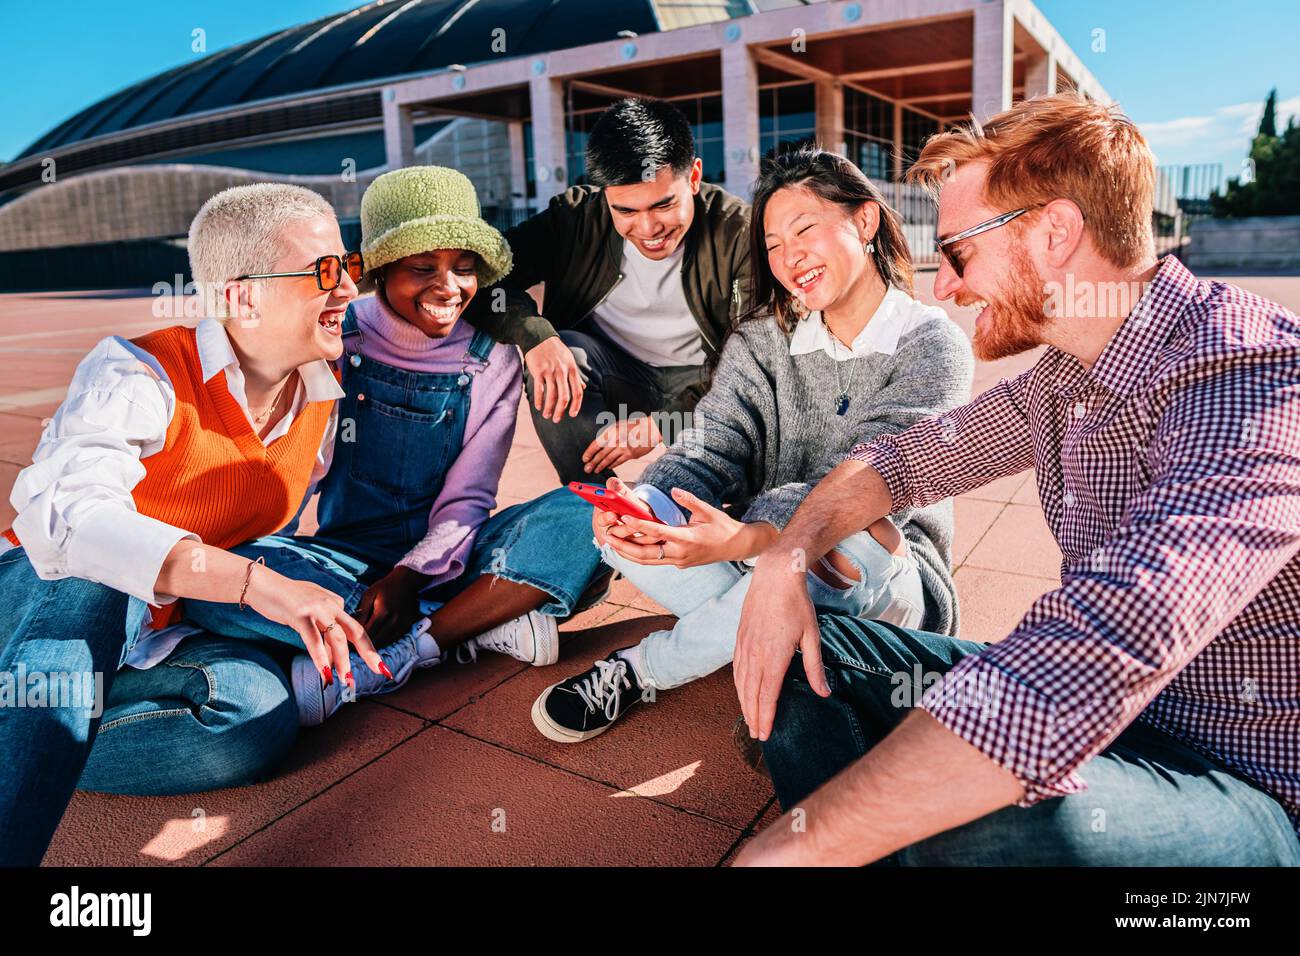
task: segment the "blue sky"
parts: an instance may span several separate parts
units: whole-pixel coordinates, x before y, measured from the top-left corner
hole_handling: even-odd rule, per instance
[[[1300,3],[1287,0],[1038,0],[1038,6],[1102,83],[1146,131],[1161,163],[1221,162],[1229,175],[1236,172],[1258,122],[1262,102],[1270,87],[1278,87],[1282,118],[1300,112]],[[52,4],[15,0],[8,7],[0,37],[0,58],[6,78],[4,121],[0,126],[0,159],[10,159],[59,122],[103,96],[139,80],[192,59],[192,30],[204,29],[209,52],[354,5],[346,0],[249,0],[89,2],[82,0]],[[1095,49],[1094,30],[1104,30],[1104,50]]]

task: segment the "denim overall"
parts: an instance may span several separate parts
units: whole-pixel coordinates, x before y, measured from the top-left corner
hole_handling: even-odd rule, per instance
[[[344,345],[341,382],[346,394],[342,400],[331,468],[320,484],[317,537],[385,571],[401,560],[427,533],[430,512],[450,466],[462,449],[473,375],[486,368],[493,341],[487,333],[476,330],[459,373],[410,372],[375,361],[359,352],[362,334],[350,307],[341,326]]]

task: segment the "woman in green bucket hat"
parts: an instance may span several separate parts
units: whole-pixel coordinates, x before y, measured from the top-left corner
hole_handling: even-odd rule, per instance
[[[305,653],[295,656],[291,677],[301,725],[319,724],[349,699],[395,691],[418,669],[444,662],[453,646],[462,662],[474,660],[481,649],[505,653],[535,665],[551,664],[558,658],[557,618],[568,616],[604,569],[591,537],[592,506],[563,488],[493,515],[498,484],[512,440],[523,385],[519,353],[460,320],[481,285],[497,281],[512,267],[509,245],[498,231],[482,219],[473,183],[458,170],[420,165],[382,174],[366,189],[361,205],[364,288],[376,294],[354,301],[339,329],[344,345],[340,368],[344,390],[332,462],[321,483],[316,536],[265,538],[236,550],[289,576],[313,580],[343,597],[346,609],[370,634],[392,676],[374,675],[357,661],[347,675],[320,674]],[[194,621],[218,633],[269,637],[299,645],[296,632],[251,613],[214,605],[201,608]]]

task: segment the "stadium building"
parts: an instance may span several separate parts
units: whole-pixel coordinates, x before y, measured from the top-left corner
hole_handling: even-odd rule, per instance
[[[0,171],[0,289],[143,286],[185,271],[184,235],[196,210],[210,195],[230,185],[271,180],[301,183],[323,193],[337,208],[349,240],[355,240],[360,194],[376,174],[416,162],[459,168],[475,182],[486,217],[507,227],[583,177],[586,132],[603,107],[625,95],[671,98],[692,120],[707,179],[746,196],[762,155],[780,143],[812,138],[845,154],[885,187],[910,224],[914,249],[924,250],[933,227],[930,207],[897,181],[926,138],[949,123],[995,113],[1017,99],[1072,86],[1101,101],[1110,98],[1040,11],[1027,0],[857,0],[851,3],[750,0],[382,0],[216,52],[112,94],[56,126]]]

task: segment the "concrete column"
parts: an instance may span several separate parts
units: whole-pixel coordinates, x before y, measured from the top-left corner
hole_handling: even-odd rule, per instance
[[[1026,65],[1026,80],[1025,99],[1032,98],[1039,95],[1056,93],[1057,61],[1054,53],[1047,51],[1039,55],[1029,59]]]
[[[395,103],[392,89],[386,89],[382,95],[382,109],[386,158],[387,167],[391,170],[413,165],[415,161],[415,147],[412,115],[410,106]]]
[[[724,119],[724,136],[726,187],[729,192],[748,200],[759,170],[759,115],[757,65],[749,50],[743,42],[726,43],[722,49],[722,100]]]
[[[533,132],[534,163],[537,193],[536,202],[539,209],[544,208],[551,198],[567,189],[567,165],[564,104],[562,83],[544,75],[530,78],[530,102]]]
[[[893,134],[892,169],[892,202],[896,210],[901,208],[901,185],[903,173],[903,107],[899,102],[893,102],[893,121],[892,126]]]
[[[972,112],[982,121],[1011,106],[1013,55],[1013,26],[1011,8],[1002,0],[987,0],[975,5],[974,12],[972,87]]]
[[[517,120],[506,123],[509,163],[510,204],[512,208],[524,208],[528,206],[527,188],[526,151],[523,121]]]
[[[844,90],[841,83],[833,79],[825,78],[816,81],[815,88],[816,138],[821,147],[841,155],[847,155],[847,146],[844,133]]]

